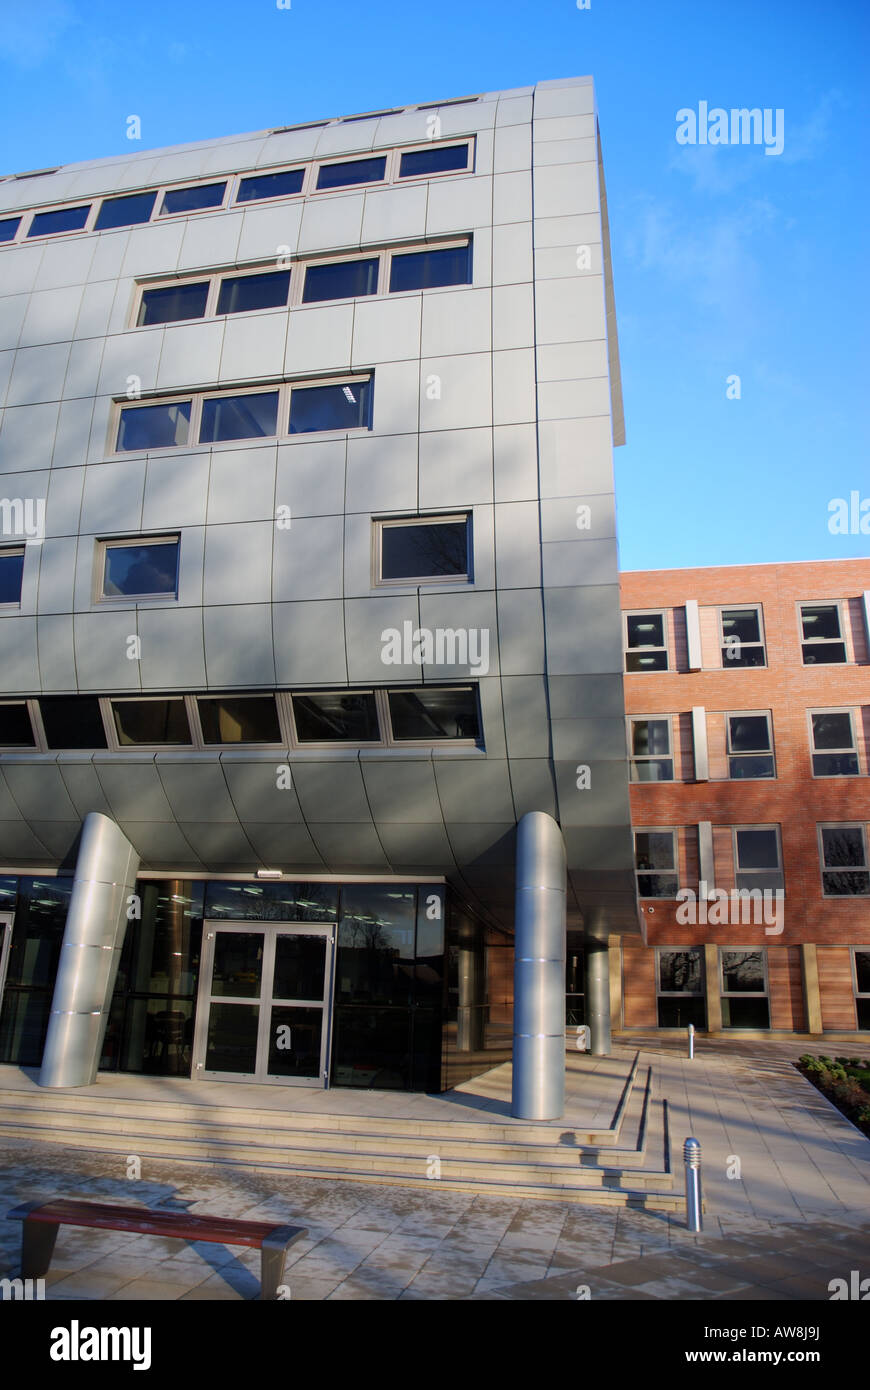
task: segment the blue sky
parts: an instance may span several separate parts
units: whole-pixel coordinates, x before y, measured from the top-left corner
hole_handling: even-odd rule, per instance
[[[313,119],[590,73],[596,79],[610,214],[628,444],[616,452],[621,564],[628,569],[846,557],[870,554],[870,534],[830,534],[828,504],[833,497],[870,499],[868,452],[868,137],[863,104],[870,47],[870,10],[859,0],[737,0],[717,5],[688,0],[591,0],[587,11],[571,0],[438,0],[438,4],[296,0],[285,10],[272,0],[151,0],[144,5],[105,0],[0,0],[0,171],[15,172],[128,151],[126,117],[140,115],[144,149]],[[712,107],[758,107],[784,111],[784,149],[769,157],[759,145],[678,145],[676,112],[705,101]],[[726,399],[727,378],[740,377],[740,399]]]

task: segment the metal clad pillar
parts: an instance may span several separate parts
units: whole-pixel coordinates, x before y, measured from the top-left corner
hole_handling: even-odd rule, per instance
[[[585,944],[586,960],[586,1002],[587,1022],[590,1028],[590,1052],[595,1055],[608,1055],[611,1049],[610,985],[609,976],[609,952],[607,942],[590,941]]]
[[[127,921],[127,899],[133,892],[140,858],[116,824],[106,816],[93,811],[86,816],[83,826],[38,1084],[48,1087],[73,1087],[93,1084],[96,1077]]]
[[[557,822],[544,812],[529,812],[522,817],[517,828],[515,920],[514,1019],[512,1086],[512,1116],[530,1120],[558,1119],[564,1111],[565,1071],[566,856],[563,838]]]

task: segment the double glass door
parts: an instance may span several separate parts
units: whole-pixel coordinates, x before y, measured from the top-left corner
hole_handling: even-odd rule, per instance
[[[194,1047],[194,1074],[211,1079],[243,1080],[262,1083],[326,1086],[328,1082],[335,928],[308,924],[220,924],[205,922]]]

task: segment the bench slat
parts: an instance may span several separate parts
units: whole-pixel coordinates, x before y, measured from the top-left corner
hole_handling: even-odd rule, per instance
[[[9,1212],[8,1217],[34,1222],[120,1230],[184,1239],[260,1248],[264,1240],[277,1231],[287,1232],[287,1241],[292,1240],[294,1231],[301,1233],[303,1228],[288,1227],[285,1223],[238,1220],[114,1204],[100,1204],[60,1199],[26,1210]]]

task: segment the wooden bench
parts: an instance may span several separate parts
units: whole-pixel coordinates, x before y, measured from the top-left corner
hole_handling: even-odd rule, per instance
[[[7,1218],[23,1221],[21,1271],[23,1278],[40,1278],[48,1272],[60,1224],[163,1236],[174,1239],[244,1246],[261,1250],[261,1300],[276,1300],[288,1248],[307,1233],[306,1228],[256,1221],[248,1221],[131,1206],[58,1199],[25,1203],[8,1212]]]

